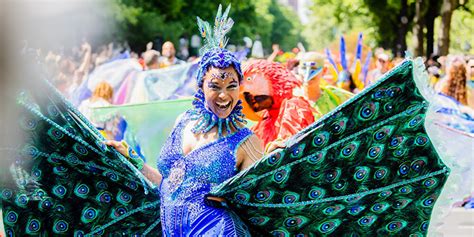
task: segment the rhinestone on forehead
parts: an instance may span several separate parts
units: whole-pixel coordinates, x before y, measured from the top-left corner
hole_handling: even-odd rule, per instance
[[[211,78],[215,79],[219,79],[224,80],[227,78],[231,78],[235,75],[233,73],[227,72],[216,72],[218,73],[213,73],[211,74]]]

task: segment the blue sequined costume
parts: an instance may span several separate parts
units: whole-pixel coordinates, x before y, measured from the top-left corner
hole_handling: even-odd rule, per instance
[[[190,120],[189,113],[186,113],[172,131],[163,148],[158,163],[158,168],[163,177],[160,189],[161,199],[161,217],[164,236],[243,236],[248,235],[248,229],[238,216],[228,209],[211,207],[204,203],[205,195],[209,193],[212,187],[216,186],[237,173],[236,164],[236,153],[239,145],[247,139],[252,133],[249,129],[245,128],[195,149],[185,156],[182,150],[183,129]]]

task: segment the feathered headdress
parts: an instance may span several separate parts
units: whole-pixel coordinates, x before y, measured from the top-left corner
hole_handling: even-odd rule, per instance
[[[222,7],[220,4],[218,10],[215,20],[213,30],[209,23],[197,17],[197,22],[200,33],[204,40],[204,46],[200,49],[200,53],[202,56],[199,67],[197,78],[198,86],[201,87],[203,79],[202,78],[209,67],[210,66],[221,68],[225,68],[233,66],[239,77],[239,81],[243,78],[240,66],[240,63],[236,57],[229,51],[225,49],[229,39],[226,36],[235,22],[228,16],[231,6],[229,5],[222,15]]]
[[[222,15],[222,5],[219,5],[218,11],[215,19],[213,32],[210,25],[208,22],[202,20],[201,18],[197,17],[197,21],[201,36],[204,40],[204,46],[200,50],[200,54],[203,55],[207,52],[215,48],[225,48],[228,42],[228,38],[224,36],[229,32],[235,22],[231,18],[227,18],[230,10],[231,6],[230,4]]]
[[[363,45],[362,40],[363,36],[361,32],[358,37],[355,58],[353,62],[351,67],[349,69],[346,54],[346,45],[345,41],[344,36],[341,36],[340,41],[340,64],[336,64],[335,60],[333,58],[329,48],[326,48],[326,54],[328,59],[332,66],[330,70],[334,78],[347,78],[347,74],[350,70],[353,80],[356,85],[358,89],[362,90],[366,84],[366,79],[371,56],[371,52],[368,53],[364,66],[362,66],[362,51]],[[359,75],[359,74],[362,74],[362,80]]]

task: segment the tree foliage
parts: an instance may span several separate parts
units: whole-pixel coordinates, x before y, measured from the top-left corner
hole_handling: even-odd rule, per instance
[[[293,11],[289,7],[278,4],[278,0],[227,0],[220,2],[225,6],[232,3],[231,16],[236,23],[230,33],[230,44],[243,45],[242,37],[247,36],[253,39],[259,38],[262,42],[265,49],[269,52],[272,43],[277,43],[286,51],[290,50],[299,42],[306,42],[307,49],[318,50],[335,45],[340,35],[356,35],[361,31],[364,35],[364,43],[372,48],[381,47],[392,50],[394,54],[403,55],[404,51],[408,49],[429,56],[436,47],[440,32],[434,24],[436,19],[439,25],[441,7],[443,0],[311,0],[309,23],[302,25]],[[112,4],[109,19],[117,24],[117,28],[108,40],[128,41],[134,51],[142,51],[148,41],[155,41],[158,48],[163,41],[170,40],[177,44],[179,38],[183,36],[188,38],[194,34],[198,34],[196,23],[196,16],[212,21],[215,15],[218,4],[212,0],[191,1],[187,0],[161,1],[133,0],[110,0]],[[451,27],[451,32],[457,34],[449,44],[457,49],[468,48],[468,33],[472,28],[472,0],[463,0],[453,15]],[[413,37],[412,32],[419,37]]]
[[[113,20],[117,22],[118,27],[115,35],[116,39],[122,41],[126,39],[134,50],[139,51],[143,50],[148,41],[162,41],[169,40],[177,43],[179,38],[183,36],[188,38],[194,34],[198,34],[196,23],[196,16],[212,21],[215,16],[218,4],[212,0],[188,1],[183,0],[165,1],[125,0],[112,0]],[[263,42],[265,48],[271,48],[271,43],[276,42],[282,44],[284,48],[289,47],[294,47],[301,38],[298,30],[301,26],[297,24],[296,15],[278,4],[276,0],[227,0],[220,3],[225,7],[232,3],[231,16],[236,23],[230,33],[230,43],[241,45],[243,37],[247,36],[254,39],[258,36]]]
[[[442,32],[440,28],[442,0],[312,0],[310,23],[304,27],[304,35],[312,49],[321,49],[334,43],[341,34],[352,34],[363,31],[365,44],[373,47],[377,46],[392,50],[393,54],[403,56],[406,49],[413,51],[419,55],[429,56],[434,51],[440,51],[436,46],[436,40]],[[457,7],[453,14],[450,33],[457,35],[449,43],[450,48],[469,50],[469,43],[472,39],[473,12],[474,8],[472,0],[443,0],[458,2]],[[413,38],[412,33],[418,36]],[[435,19],[438,25],[435,26]],[[417,13],[417,3],[419,8]]]
[[[453,13],[451,24],[451,29],[449,33],[451,35],[451,39],[449,43],[449,53],[465,53],[474,54],[474,38],[473,34],[474,30],[474,1],[470,1],[464,1],[464,4],[460,5]],[[439,29],[441,24],[441,17],[436,20],[435,34],[438,35],[442,33]]]
[[[272,3],[269,7],[269,12],[273,17],[272,27],[272,31],[270,37],[271,43],[276,43],[280,44],[280,47],[286,51],[290,51],[292,48],[296,47],[296,43],[304,41],[300,33],[302,26],[299,22],[298,17],[295,13],[287,8],[280,5],[276,3],[276,0],[272,0]]]
[[[332,42],[337,41],[340,35],[345,35],[356,34],[360,32],[364,33],[364,43],[375,47],[375,43],[376,29],[369,15],[369,11],[362,0],[313,0],[311,7],[310,5],[311,14],[309,18],[309,23],[303,27],[303,34],[307,42],[310,49],[319,50],[329,46]]]

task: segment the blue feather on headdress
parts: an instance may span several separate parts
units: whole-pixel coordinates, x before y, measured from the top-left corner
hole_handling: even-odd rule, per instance
[[[341,67],[342,65],[343,70],[348,70],[346,56],[346,48],[344,36],[341,36],[340,41],[340,53]]]
[[[225,36],[230,30],[235,22],[231,18],[227,18],[231,7],[231,5],[229,5],[222,15],[222,7],[220,4],[218,10],[215,20],[214,24],[214,28],[212,31],[211,25],[207,22],[198,17],[197,18],[198,25],[200,33],[204,40],[204,46],[200,50],[200,54],[203,55],[207,52],[215,48],[225,48],[229,39]]]
[[[363,35],[364,34],[360,33],[358,39],[357,43],[356,56],[354,61],[359,60],[361,60],[362,49],[362,45]]]
[[[327,58],[329,61],[333,66],[336,71],[338,70],[338,68],[335,62],[329,49],[330,48],[326,48],[326,50],[325,50]]]

